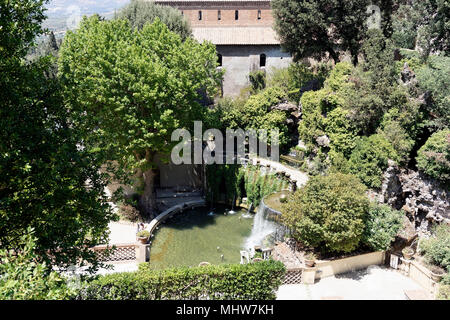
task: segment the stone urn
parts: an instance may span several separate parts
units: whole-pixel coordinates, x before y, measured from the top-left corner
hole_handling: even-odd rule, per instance
[[[316,260],[316,256],[312,253],[307,253],[309,254],[305,255],[304,262],[307,268],[308,267],[314,267]]]
[[[407,260],[411,260],[411,258],[412,258],[414,254],[414,250],[412,248],[408,247],[407,247],[402,250],[403,257]]]
[[[439,269],[434,269],[434,268],[430,270],[431,272],[431,279],[436,282],[440,282],[445,272]]]
[[[150,232],[146,230],[142,230],[137,233],[137,237],[138,241],[142,244],[147,244],[150,237]]]
[[[208,262],[201,262],[199,265],[199,267],[209,266],[211,264]]]

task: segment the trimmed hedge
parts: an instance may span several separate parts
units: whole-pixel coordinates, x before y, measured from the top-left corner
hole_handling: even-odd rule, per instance
[[[139,272],[121,273],[102,276],[84,285],[80,290],[76,298],[82,300],[209,300],[264,300],[275,299],[275,294],[285,274],[285,267],[281,262],[269,260],[245,265],[235,265],[207,266],[190,268],[186,267],[161,270],[152,270],[150,265],[145,263],[139,266]]]

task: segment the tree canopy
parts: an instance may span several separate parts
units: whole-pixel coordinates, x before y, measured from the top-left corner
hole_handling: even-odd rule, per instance
[[[338,50],[349,50],[352,55],[354,62],[356,62],[361,40],[362,40],[366,27],[365,23],[368,17],[366,11],[370,1],[353,0],[349,1],[321,0],[308,1],[306,0],[274,0],[272,5],[275,19],[275,27],[280,37],[283,46],[294,55],[294,58],[299,59],[307,57],[323,58],[327,52],[335,62],[339,62],[339,55]]]
[[[134,28],[142,29],[146,23],[151,23],[158,17],[170,30],[179,34],[183,40],[192,35],[192,32],[188,21],[184,17],[178,9],[168,6],[163,6],[155,4],[154,2],[141,0],[132,0],[130,3],[118,11],[115,17],[117,19],[125,19],[129,21],[131,26]]]
[[[339,252],[350,252],[357,248],[363,235],[365,215],[369,204],[365,186],[360,183],[356,177],[339,173],[334,173],[327,176],[317,176],[310,179],[307,184],[296,192],[283,207],[282,212],[283,223],[291,229],[295,238],[305,244],[323,250]]]
[[[103,21],[97,16],[83,19],[78,30],[68,33],[60,50],[59,68],[67,105],[71,107],[72,115],[90,134],[85,140],[86,148],[94,148],[108,155],[107,159],[116,161],[121,172],[127,173],[121,178],[129,178],[135,174],[141,181],[139,206],[143,213],[148,216],[154,215],[154,158],[156,154],[168,154],[172,146],[171,135],[174,129],[193,127],[193,120],[202,120],[205,110],[199,102],[201,90],[213,95],[216,91],[222,74],[217,68],[216,48],[210,43],[201,44],[189,37],[184,42],[178,34],[173,32],[157,18],[152,24],[148,23],[140,30],[132,28],[129,22],[123,20]]]
[[[108,223],[114,216],[110,209],[103,191],[106,184],[105,177],[99,173],[100,159],[94,154],[80,148],[81,132],[77,126],[69,121],[68,111],[64,106],[60,92],[59,84],[56,79],[49,78],[49,59],[41,58],[28,64],[25,59],[27,51],[34,43],[34,37],[43,33],[40,24],[43,18],[43,1],[13,1],[1,2],[1,24],[0,69],[2,76],[0,80],[0,154],[0,247],[7,249],[15,249],[19,247],[21,237],[31,226],[34,230],[36,239],[36,259],[46,261],[48,266],[66,267],[82,263],[90,262],[95,270],[98,261],[88,247],[107,242],[107,231]]]

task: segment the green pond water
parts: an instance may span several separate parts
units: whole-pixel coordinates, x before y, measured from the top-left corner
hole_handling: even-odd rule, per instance
[[[155,236],[152,242],[150,254],[150,264],[153,268],[158,269],[177,266],[197,266],[202,262],[208,262],[212,264],[240,263],[240,250],[242,250],[246,239],[251,233],[253,218],[248,218],[246,212],[237,210],[236,214],[230,215],[223,215],[227,207],[215,207],[213,216],[208,215],[211,210],[210,208],[200,208],[183,212],[178,214],[173,218],[161,225],[159,230],[155,232]]]

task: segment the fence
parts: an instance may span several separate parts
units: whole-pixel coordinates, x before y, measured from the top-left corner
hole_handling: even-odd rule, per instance
[[[302,278],[303,268],[288,268],[286,272],[283,284],[287,285],[288,284],[301,284],[302,282]]]
[[[102,245],[92,248],[93,251],[97,253],[100,261],[105,262],[132,262],[130,261],[144,262],[147,260],[148,254],[148,245],[145,245],[137,243],[128,243],[124,244],[116,244],[108,246],[106,245]]]

